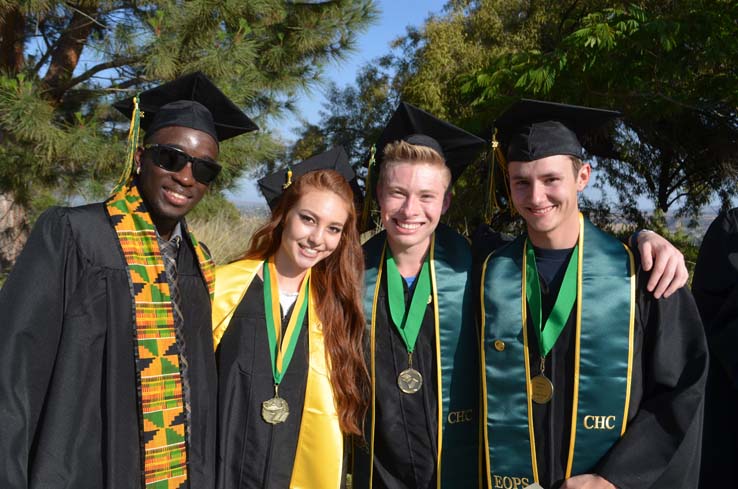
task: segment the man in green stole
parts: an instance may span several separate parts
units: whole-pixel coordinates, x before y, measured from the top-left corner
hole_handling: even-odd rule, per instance
[[[579,214],[577,196],[589,182],[591,167],[583,161],[581,139],[587,130],[595,130],[619,114],[608,111],[525,100],[514,105],[496,122],[506,154],[512,202],[526,223],[527,233],[491,254],[484,264],[481,281],[483,403],[487,423],[484,432],[484,454],[489,488],[521,489],[536,484],[547,489],[686,488],[696,487],[699,467],[704,387],[707,363],[705,339],[693,299],[685,288],[657,301],[646,289],[648,274],[637,268],[629,248],[598,229]]]
[[[368,332],[368,364],[372,381],[372,397],[365,427],[366,446],[355,446],[353,482],[355,488],[472,488],[480,485],[479,446],[479,413],[478,334],[474,319],[470,284],[471,254],[465,238],[438,222],[450,203],[450,185],[466,165],[474,161],[484,145],[483,140],[440,120],[408,104],[402,103],[390,120],[377,145],[379,170],[377,194],[384,231],[365,243],[365,310]],[[366,199],[373,198],[369,190]]]
[[[213,282],[213,266],[208,253],[188,231],[183,217],[198,203],[218,173],[219,142],[257,127],[202,74],[194,73],[146,92],[116,107],[132,116],[127,169],[112,196],[106,202],[68,208],[57,207],[47,210],[39,219],[0,295],[0,310],[3,316],[0,334],[0,450],[6,463],[0,473],[0,487],[17,489],[50,487],[128,489],[209,489],[215,486],[216,378],[210,322],[210,298]],[[138,121],[147,132],[143,147],[138,147]]]

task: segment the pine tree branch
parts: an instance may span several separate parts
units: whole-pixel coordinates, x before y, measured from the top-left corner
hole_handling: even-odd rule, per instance
[[[55,44],[50,43],[48,39],[46,31],[44,29],[40,29],[41,35],[43,40],[46,47],[46,50],[41,57],[38,62],[34,65],[33,70],[34,73],[38,73],[43,66],[49,59],[54,48]]]
[[[114,58],[109,61],[96,65],[70,80],[65,84],[59,86],[61,90],[66,91],[78,84],[83,82],[94,76],[96,74],[102,71],[109,69],[137,63],[142,60],[142,56],[127,56]]]
[[[104,29],[107,27],[96,19],[89,15],[85,12],[75,7],[67,2],[65,2],[66,7],[80,15],[87,18],[87,19],[96,24],[100,27]]]

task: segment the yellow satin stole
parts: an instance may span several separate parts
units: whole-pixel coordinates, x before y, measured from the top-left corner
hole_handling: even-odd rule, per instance
[[[295,489],[340,488],[343,469],[343,436],[340,429],[330,378],[329,361],[326,354],[322,329],[322,324],[316,314],[314,295],[311,288],[309,298],[308,317],[309,366],[304,405],[290,487]],[[254,277],[263,265],[263,261],[247,259],[216,268],[215,293],[212,308],[213,343],[216,348],[223,336],[234,313],[244,296]]]

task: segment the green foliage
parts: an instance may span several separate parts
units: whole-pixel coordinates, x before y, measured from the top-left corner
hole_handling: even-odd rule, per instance
[[[272,136],[269,127],[292,110],[296,96],[320,83],[327,66],[340,60],[353,48],[357,34],[376,18],[374,0],[338,0],[330,2],[298,2],[274,0],[171,0],[125,1],[87,0],[74,3],[48,0],[0,1],[3,28],[0,32],[0,192],[29,207],[33,194],[47,190],[63,196],[110,188],[120,172],[125,157],[128,122],[110,108],[111,102],[198,69],[204,72],[263,129],[221,144],[221,159],[225,169],[214,190],[234,187],[237,178],[258,165],[271,162],[284,152],[283,143]]]
[[[241,214],[237,207],[220,193],[216,192],[208,192],[200,202],[188,215],[189,219],[207,220],[216,216],[220,219],[233,224],[237,223],[241,218]]]
[[[65,173],[79,178],[110,179],[122,161],[127,123],[107,108],[110,101],[188,72],[202,70],[263,127],[289,110],[298,91],[307,89],[319,81],[327,64],[342,58],[353,46],[356,34],[377,16],[372,0],[310,3],[269,0],[237,1],[188,1],[159,0],[144,3],[91,1],[75,6],[62,2],[29,1],[14,5],[1,3],[0,11],[20,13],[22,28],[20,39],[0,39],[0,45],[15,41],[25,42],[25,51],[19,63],[2,62],[4,70],[0,76],[0,128],[3,133],[2,150],[21,160],[26,171],[24,178],[14,178],[6,168],[0,169],[0,189],[23,195],[35,179],[53,185]],[[229,169],[221,186],[231,186],[237,176],[247,169],[275,158],[282,146],[266,131],[223,144],[223,161]],[[87,33],[83,43],[71,54],[77,61],[69,66],[56,51],[72,33],[77,35]],[[86,19],[86,31],[73,25],[79,17]]]
[[[486,68],[462,76],[464,93],[473,99],[473,105],[486,117],[488,112],[497,112],[511,93],[593,106],[614,107],[625,113],[621,125],[611,134],[614,141],[609,158],[598,161],[597,172],[604,174],[607,185],[615,190],[619,201],[616,208],[641,223],[647,218],[639,208],[639,198],[648,198],[661,211],[677,210],[680,215],[694,217],[713,197],[718,197],[726,208],[736,193],[736,154],[732,149],[738,136],[738,78],[734,64],[728,61],[738,55],[738,26],[734,23],[738,12],[738,2],[718,0],[692,0],[687,2],[669,3],[651,1],[615,7],[602,6],[599,1],[582,2],[560,15],[554,10],[546,23],[551,36],[542,39],[537,47],[491,56]]]
[[[378,137],[386,121],[394,110],[399,100],[396,83],[391,72],[393,59],[386,56],[366,66],[356,76],[356,86],[340,88],[334,84],[329,86],[326,98],[327,102],[321,113],[321,121],[316,125],[306,125],[302,130],[296,143],[285,156],[286,162],[296,162],[339,144],[345,148],[354,167],[359,170],[366,164],[371,146]]]

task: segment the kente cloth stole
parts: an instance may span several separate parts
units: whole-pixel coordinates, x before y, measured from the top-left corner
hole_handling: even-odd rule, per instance
[[[580,215],[576,304],[572,312],[575,316],[574,383],[566,477],[589,472],[626,430],[631,391],[635,313],[635,268],[632,254],[621,242],[599,230]],[[538,360],[529,358],[529,338],[527,333],[526,270],[526,237],[522,236],[494,253],[485,262],[482,281],[482,373],[484,377],[482,397],[486,423],[484,433],[485,459],[490,489],[518,484],[521,488],[539,481],[533,422],[531,377],[537,374]],[[554,397],[565,393],[554,391]]]
[[[117,234],[127,265],[134,305],[135,335],[136,344],[135,353],[139,400],[143,478],[146,489],[176,489],[184,486],[188,476],[187,467],[186,416],[182,389],[181,366],[173,316],[173,305],[164,265],[154,226],[136,186],[131,183],[123,187],[106,202],[106,209]],[[189,235],[212,300],[214,288],[214,265],[191,233]]]
[[[436,386],[438,409],[437,471],[436,488],[462,487],[466,488],[481,487],[480,446],[479,357],[479,333],[474,318],[471,288],[471,253],[468,242],[460,235],[441,223],[431,238],[430,257],[432,304],[434,314],[435,334]],[[378,379],[375,358],[376,317],[378,304],[387,246],[386,233],[382,232],[364,244],[365,260],[364,310],[367,323],[367,336],[370,340],[370,370],[372,393],[367,419],[369,452],[367,461],[362,449],[355,449],[354,462],[356,468],[368,474],[369,481],[356,481],[355,487],[373,487],[373,475],[376,387],[378,381],[395,383],[397,379]],[[420,372],[430,380],[430,372]],[[423,395],[419,392],[411,395]]]
[[[290,485],[290,489],[340,489],[343,471],[343,437],[340,427],[330,377],[330,360],[326,352],[322,325],[315,309],[316,295],[310,287],[308,303],[308,326],[309,366],[301,422]],[[244,259],[216,268],[216,285],[212,310],[213,343],[216,349],[226,332],[232,318],[257,273],[263,267],[263,260]]]

